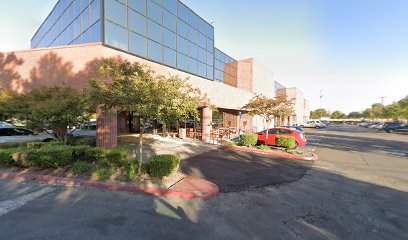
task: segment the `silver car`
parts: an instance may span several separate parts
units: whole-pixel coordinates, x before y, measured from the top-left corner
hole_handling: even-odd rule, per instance
[[[46,133],[40,133],[42,134],[34,133],[33,131],[23,128],[15,127],[10,125],[6,125],[2,124],[0,127],[0,147],[7,147],[14,146],[23,145],[29,142],[45,142],[50,141],[54,139],[54,137]]]
[[[300,127],[305,128],[323,128],[328,126],[322,122],[318,120],[312,120],[310,121],[309,121],[305,123],[299,125]]]

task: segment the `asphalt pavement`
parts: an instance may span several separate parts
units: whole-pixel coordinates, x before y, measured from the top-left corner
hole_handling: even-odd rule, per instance
[[[228,153],[220,156],[214,152],[209,154],[209,164],[221,169],[216,173],[210,176],[209,167],[202,163],[189,166],[187,170],[209,177],[214,177],[238,171],[236,181],[232,175],[221,182],[230,181],[235,191],[226,191],[216,198],[207,201],[199,200],[186,200],[120,192],[86,189],[53,187],[31,183],[22,183],[0,180],[0,239],[165,239],[408,239],[408,160],[407,153],[408,135],[382,133],[354,126],[340,125],[318,130],[314,129],[306,130],[308,138],[316,140],[315,153],[319,154],[319,160],[291,180],[280,184],[268,183],[264,186],[257,186],[256,181],[248,187],[237,188],[244,179],[264,178],[268,167],[280,169],[267,178],[278,179],[279,174],[287,174],[296,167],[281,159],[249,161],[243,156],[241,160],[249,162],[229,167],[242,157],[237,156],[232,160],[226,160]],[[258,164],[266,168],[258,171],[241,170]]]

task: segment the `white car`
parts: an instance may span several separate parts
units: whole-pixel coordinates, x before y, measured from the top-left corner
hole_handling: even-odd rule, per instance
[[[6,125],[2,125],[1,127],[0,125],[0,147],[7,147],[14,146],[23,145],[29,142],[45,142],[50,141],[54,139],[54,137],[46,133],[40,133],[42,134],[35,133],[32,131],[24,128],[20,128],[9,125],[5,126]]]
[[[324,128],[328,126],[324,123],[318,120],[312,120],[310,121],[309,121],[305,123],[299,125],[300,127],[305,128]]]

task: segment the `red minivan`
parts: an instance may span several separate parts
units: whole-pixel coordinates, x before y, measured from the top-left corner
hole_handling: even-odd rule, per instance
[[[270,128],[268,134],[268,143],[266,144],[266,130],[257,133],[258,135],[258,140],[260,144],[269,145],[272,146],[276,146],[276,136],[290,136],[295,138],[297,146],[301,147],[307,145],[307,140],[305,136],[302,132],[293,129],[287,128]]]

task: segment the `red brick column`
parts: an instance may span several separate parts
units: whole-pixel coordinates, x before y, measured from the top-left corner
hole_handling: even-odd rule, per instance
[[[108,112],[104,112],[102,107],[98,105],[96,117],[97,117],[97,147],[103,147],[101,148],[111,149],[117,147],[117,110],[113,109]]]
[[[208,143],[212,142],[211,141],[212,122],[212,109],[209,107],[203,107],[202,110],[202,130],[203,142]]]

